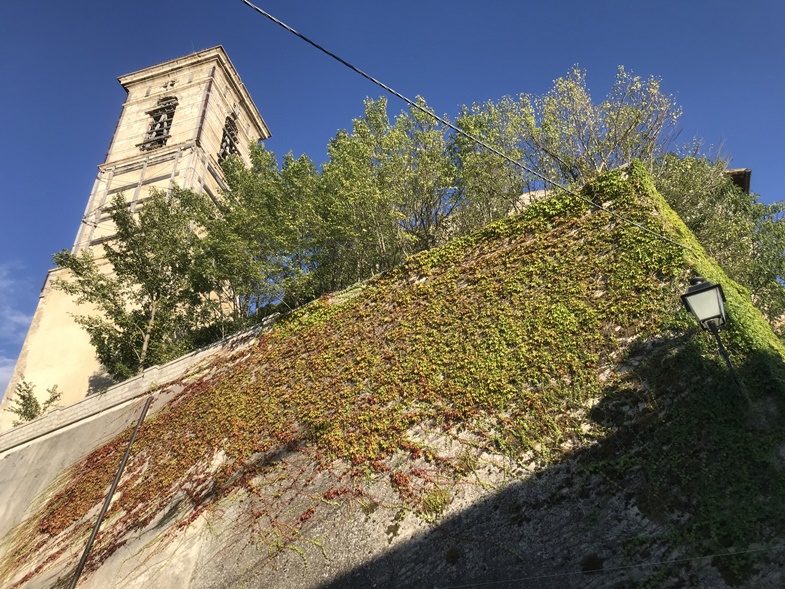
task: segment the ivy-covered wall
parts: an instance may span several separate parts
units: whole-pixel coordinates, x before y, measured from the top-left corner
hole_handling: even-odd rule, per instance
[[[144,424],[87,570],[91,574],[136,534],[160,525],[160,543],[172,542],[187,526],[218,519],[227,504],[233,505],[232,538],[249,537],[265,548],[252,570],[259,572],[287,552],[303,557],[298,581],[316,587],[325,577],[309,555],[315,550],[329,563],[332,545],[345,545],[344,523],[373,518],[386,524],[391,543],[404,521],[428,533],[451,528],[452,546],[434,542],[418,552],[425,576],[409,578],[407,587],[430,582],[427,574],[501,579],[524,566],[520,560],[500,561],[495,571],[456,568],[482,552],[454,519],[504,495],[516,536],[501,526],[494,541],[514,551],[539,533],[534,523],[552,504],[533,501],[528,485],[570,472],[555,491],[583,519],[560,546],[592,546],[584,536],[601,537],[604,553],[568,549],[526,565],[529,577],[548,571],[573,571],[557,586],[612,586],[609,580],[624,586],[670,586],[680,578],[699,584],[715,577],[730,586],[763,586],[773,578],[768,561],[785,533],[785,352],[744,290],[728,280],[656,192],[643,167],[635,164],[603,175],[583,189],[584,200],[568,195],[556,196],[470,236],[413,257],[399,267],[351,290],[325,297],[283,318],[250,349],[214,361],[195,377],[163,388],[184,387],[174,401]],[[17,588],[51,570],[62,570],[63,579],[75,564],[64,546],[83,543],[130,435],[130,430],[72,467],[21,528],[5,540],[0,580]],[[722,335],[744,386],[739,391],[711,341],[681,309],[679,296],[696,273],[724,286],[731,323]],[[340,574],[331,568],[336,588],[373,579],[382,586],[397,586],[389,560],[409,553],[372,554],[347,556]],[[635,532],[630,520],[613,531],[600,522],[617,501],[648,524]],[[648,233],[594,206],[592,202],[651,229]]]

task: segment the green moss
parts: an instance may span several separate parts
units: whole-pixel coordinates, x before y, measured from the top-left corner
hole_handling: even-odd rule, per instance
[[[451,496],[448,489],[440,488],[434,488],[423,497],[422,502],[422,511],[425,516],[429,518],[434,519],[441,515],[446,509],[449,504]]]

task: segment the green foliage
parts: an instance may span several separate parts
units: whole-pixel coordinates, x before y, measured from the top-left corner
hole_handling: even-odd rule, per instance
[[[228,324],[243,325],[256,312],[266,313],[282,304],[291,308],[326,292],[337,290],[394,267],[408,257],[522,210],[526,202],[521,193],[543,187],[542,181],[460,136],[439,128],[423,111],[413,108],[390,121],[386,99],[366,100],[364,115],[353,121],[352,131],[340,131],[328,145],[328,159],[320,175],[308,158],[287,155],[279,171],[274,154],[255,147],[248,170],[236,158],[223,165],[230,189],[221,205],[221,215],[205,223],[208,235],[205,273],[212,276],[211,284],[224,304],[219,309],[233,308]],[[575,68],[542,99],[525,95],[463,108],[456,124],[513,158],[561,182],[584,181],[598,172],[638,158],[652,159],[663,150],[669,126],[679,116],[671,98],[661,93],[657,79],[642,80],[620,69],[614,86],[604,103],[594,106],[585,86],[585,73]],[[427,111],[426,101],[418,97],[419,105]]]
[[[312,263],[305,272],[313,272],[311,295],[336,290],[392,267],[414,253],[429,249],[457,235],[467,234],[526,206],[521,193],[543,187],[543,182],[457,134],[448,134],[417,108],[400,114],[392,123],[388,117],[386,99],[366,100],[364,116],[354,121],[352,132],[340,131],[328,147],[329,158],[318,181],[319,197],[310,209],[314,223],[310,224]],[[585,85],[585,73],[575,67],[566,77],[555,81],[554,89],[540,99],[525,95],[463,108],[456,122],[462,129],[539,172],[561,182],[585,181],[599,172],[639,158],[651,163],[666,148],[672,127],[680,113],[669,96],[662,94],[657,78],[641,79],[620,68],[613,88],[604,102],[594,106]],[[424,100],[418,97],[420,105],[427,110]]]
[[[502,218],[511,212],[518,212],[522,208],[521,193],[534,186],[534,178],[528,178],[520,169],[461,135],[456,135],[452,138],[450,149],[459,171],[458,182],[461,198],[461,206],[457,215],[457,222],[460,232],[465,234]],[[456,122],[458,127],[473,137],[477,137],[514,160],[520,160],[524,154],[522,140],[527,124],[534,116],[529,96],[521,95],[515,100],[506,96],[496,103],[489,101],[482,105],[463,106]]]
[[[387,115],[387,101],[382,98],[365,102],[365,116],[354,121],[352,133],[340,132],[328,146],[329,162],[324,165],[322,198],[319,210],[331,237],[325,251],[329,257],[321,256],[317,269],[321,282],[327,287],[344,286],[391,268],[413,253],[431,248],[445,240],[448,229],[446,221],[457,205],[457,193],[454,187],[455,170],[447,152],[447,138],[444,130],[437,128],[432,119],[416,109],[400,114],[392,124]],[[421,106],[427,109],[425,101],[418,99]]]
[[[463,109],[458,122],[462,129],[478,137],[552,181],[561,184],[582,184],[602,172],[640,159],[650,171],[657,158],[666,151],[673,136],[675,125],[681,113],[672,97],[663,93],[658,78],[652,77],[645,80],[628,72],[620,65],[613,87],[601,103],[593,102],[586,84],[586,72],[575,66],[565,77],[556,79],[553,88],[540,98],[522,94],[515,98],[508,97]],[[501,216],[514,209],[523,185],[528,189],[545,188],[540,179],[525,176],[496,156],[485,153],[466,139],[455,137],[456,152],[462,165],[462,178],[472,205],[484,202],[487,211],[500,210]],[[481,195],[485,186],[491,194]]]
[[[613,169],[637,159],[642,161],[650,171],[656,158],[666,150],[681,112],[676,106],[672,97],[663,93],[658,78],[652,77],[645,80],[628,72],[620,65],[614,84],[605,99],[598,104],[593,103],[586,85],[585,72],[576,66],[565,77],[555,80],[553,89],[534,101],[535,118],[528,121],[526,141],[540,162],[540,170],[558,181],[570,183],[580,181],[584,182],[600,172]]]
[[[35,386],[23,379],[16,384],[14,395],[11,400],[11,405],[5,410],[17,415],[20,419],[13,421],[13,426],[17,426],[21,424],[32,420],[42,415],[61,398],[62,394],[57,385],[47,389],[48,397],[43,403],[39,401],[34,392]]]
[[[423,496],[422,503],[422,511],[426,518],[431,519],[436,519],[445,511],[449,504],[451,497],[448,489],[439,488],[435,488]]]
[[[417,252],[430,249],[446,241],[449,233],[448,220],[460,203],[460,192],[455,185],[457,181],[457,170],[449,154],[449,139],[444,128],[440,128],[433,118],[413,107],[408,113],[403,113],[397,117],[393,131],[395,153],[389,174],[390,182],[388,189],[395,192],[396,208],[401,216],[400,225],[406,237],[401,244],[406,256]],[[418,103],[423,109],[428,109],[424,99],[418,96]]]
[[[747,194],[733,183],[725,173],[726,162],[693,154],[680,157],[674,153],[667,153],[659,160],[655,169],[657,189],[695,235],[708,254],[714,258],[731,278],[748,288],[756,305],[766,316],[775,329],[781,326],[781,317],[785,311],[785,289],[782,282],[785,277],[785,223],[783,219],[784,203],[763,204],[755,194]]]
[[[403,259],[402,245],[403,235],[397,224],[401,217],[395,206],[395,192],[389,189],[393,179],[390,171],[396,154],[392,144],[398,139],[391,129],[386,110],[386,100],[366,100],[364,117],[353,120],[353,133],[342,131],[328,145],[329,161],[323,166],[324,200],[320,209],[323,218],[332,235],[328,256],[320,265],[321,280],[327,286],[344,286],[390,268]]]
[[[314,265],[314,257],[320,249],[319,237],[322,226],[314,208],[319,199],[318,177],[313,163],[305,156],[296,160],[288,153],[280,171],[274,154],[259,146],[251,151],[251,168],[246,168],[239,158],[228,158],[223,166],[230,189],[218,205],[219,213],[203,220],[206,236],[202,243],[201,269],[220,302],[216,309],[222,314],[218,319],[223,334],[249,324],[279,303],[293,308],[313,298],[313,278],[308,272]]]
[[[341,131],[331,142],[328,149],[330,160],[320,175],[307,156],[296,160],[288,153],[279,169],[274,155],[261,147],[252,149],[250,169],[231,157],[223,166],[229,189],[219,205],[220,214],[205,220],[204,273],[210,277],[212,286],[224,303],[222,309],[231,308],[230,324],[244,325],[256,314],[265,314],[280,306],[293,308],[319,295],[345,287],[394,266],[413,252],[432,247],[445,237],[445,220],[454,206],[452,200],[452,169],[444,148],[445,136],[421,113],[402,114],[391,124],[386,112],[386,100],[366,101],[364,116],[354,121],[352,133]]]
[[[90,249],[75,255],[65,250],[52,256],[57,265],[70,271],[69,277],[56,281],[55,287],[75,296],[77,302],[90,304],[98,313],[75,317],[85,328],[100,360],[112,377],[120,379],[128,378],[149,366],[166,362],[194,348],[194,335],[208,320],[214,302],[210,300],[208,287],[199,272],[196,262],[200,239],[194,230],[193,221],[203,215],[206,206],[201,196],[175,188],[169,194],[154,192],[136,215],[130,208],[122,195],[116,195],[109,212],[117,233],[102,247],[104,258],[97,260]]]

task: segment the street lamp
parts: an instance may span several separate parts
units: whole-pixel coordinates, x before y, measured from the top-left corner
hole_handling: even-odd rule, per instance
[[[720,354],[726,362],[734,380],[741,391],[746,396],[746,392],[740,381],[720,338],[718,328],[726,323],[726,318],[724,306],[725,297],[721,286],[713,284],[702,277],[696,277],[690,280],[690,286],[681,297],[683,304],[695,318],[703,329],[709,331],[716,340]]]
[[[702,277],[696,277],[690,280],[690,285],[685,294],[681,295],[682,302],[687,309],[696,319],[703,329],[707,330],[716,335],[717,328],[725,324],[726,320],[724,305],[725,297],[721,286],[713,284]]]

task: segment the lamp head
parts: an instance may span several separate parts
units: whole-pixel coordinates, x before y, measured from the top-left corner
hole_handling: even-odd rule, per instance
[[[696,277],[690,280],[690,286],[681,298],[684,305],[696,319],[703,329],[708,330],[722,326],[726,323],[726,318],[724,307],[725,296],[721,286],[713,284],[702,277]]]

